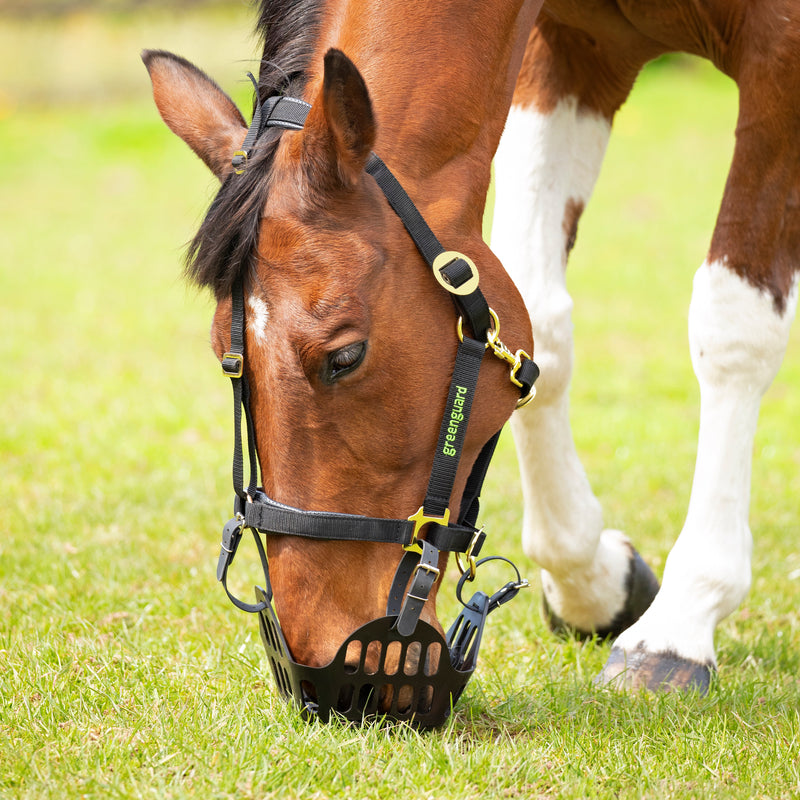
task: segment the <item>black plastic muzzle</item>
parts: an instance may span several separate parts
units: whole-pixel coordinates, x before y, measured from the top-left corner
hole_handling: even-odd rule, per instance
[[[256,599],[267,604],[259,613],[259,627],[269,663],[280,693],[287,700],[293,700],[307,718],[317,717],[326,723],[333,716],[360,723],[371,717],[386,717],[422,728],[438,727],[445,722],[475,669],[480,636],[487,611],[472,610],[472,618],[480,618],[480,625],[462,620],[463,612],[448,634],[447,640],[427,622],[419,621],[413,634],[407,637],[399,634],[394,626],[397,617],[390,616],[378,618],[360,627],[345,640],[330,663],[321,668],[299,664],[291,657],[273,608],[264,591],[257,587]],[[458,643],[454,648],[450,641],[451,633]],[[460,660],[455,663],[451,657],[451,650]]]
[[[476,668],[483,629],[489,613],[512,598],[527,584],[517,573],[517,580],[507,584],[490,597],[482,591],[475,592],[468,603],[463,602],[461,594],[468,572],[459,581],[456,595],[464,606],[444,637],[428,623],[419,620],[412,635],[404,636],[396,628],[396,615],[377,618],[359,628],[344,641],[334,658],[324,668],[299,664],[291,656],[269,596],[262,588],[256,587],[256,599],[259,605],[259,629],[270,667],[281,695],[286,701],[294,701],[306,718],[318,718],[326,723],[333,716],[360,723],[367,719],[384,717],[423,728],[436,728],[446,721]],[[492,556],[477,563],[496,559],[509,560]]]

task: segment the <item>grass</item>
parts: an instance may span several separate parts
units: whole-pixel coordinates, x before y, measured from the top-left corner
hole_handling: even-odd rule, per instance
[[[745,605],[718,630],[719,679],[707,697],[618,696],[590,685],[608,653],[607,643],[554,640],[538,616],[538,588],[497,612],[486,634],[479,669],[447,727],[423,736],[405,727],[306,724],[275,696],[253,621],[233,610],[213,578],[218,536],[229,506],[230,398],[208,347],[211,302],[180,279],[180,255],[213,192],[213,181],[156,117],[138,50],[147,46],[174,47],[206,67],[246,105],[250,17],[244,5],[173,15],[77,16],[59,24],[0,22],[0,314],[4,335],[0,341],[0,533],[0,796],[12,798],[267,798],[796,797],[800,792],[800,624],[796,608],[800,563],[797,499],[800,489],[800,342],[795,329],[785,365],[764,402],[755,451],[751,520],[756,542],[753,587]],[[704,256],[731,152],[736,96],[730,83],[700,64],[680,62],[647,70],[619,119],[595,199],[585,217],[568,276],[575,301],[577,364],[572,396],[575,436],[609,523],[629,532],[658,573],[683,520],[692,476],[698,398],[684,333],[692,274]],[[484,514],[495,550],[512,556],[533,579],[536,568],[521,554],[519,490],[513,447],[506,437],[488,483]]]

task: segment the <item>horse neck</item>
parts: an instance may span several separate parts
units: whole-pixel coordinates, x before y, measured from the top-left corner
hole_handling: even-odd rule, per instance
[[[356,64],[364,75],[378,123],[378,137],[375,149],[399,177],[411,195],[424,207],[443,194],[448,196],[447,206],[437,208],[437,216],[446,217],[446,224],[480,229],[483,206],[490,179],[490,166],[501,134],[530,29],[542,0],[454,0],[420,4],[388,3],[377,0],[328,0],[317,54],[312,63],[319,64],[328,47],[341,48]],[[320,77],[312,75],[309,92],[313,95]],[[440,191],[430,191],[436,185],[447,187]]]

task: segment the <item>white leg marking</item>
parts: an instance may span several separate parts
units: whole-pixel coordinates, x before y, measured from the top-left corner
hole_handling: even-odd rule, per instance
[[[651,652],[671,651],[694,661],[715,663],[713,635],[716,624],[738,606],[750,587],[752,538],[748,521],[752,451],[761,397],[773,380],[783,358],[797,304],[797,282],[782,314],[776,313],[771,296],[756,289],[719,263],[704,264],[696,273],[689,317],[689,335],[693,365],[701,390],[700,432],[694,481],[685,525],[667,560],[661,590],[644,617],[620,636],[615,645],[630,651],[640,644]]]
[[[609,121],[600,115],[579,112],[575,98],[567,98],[550,115],[515,107],[511,110],[495,162],[497,196],[491,245],[519,288],[531,313],[535,340],[535,358],[541,369],[536,402],[513,416],[512,427],[520,459],[525,507],[522,539],[527,554],[544,567],[543,582],[551,609],[567,623],[585,630],[606,627],[623,607],[630,554],[626,539],[618,531],[603,531],[602,512],[576,453],[569,423],[568,389],[572,370],[572,300],[567,291],[565,277],[569,230],[565,230],[565,214],[569,206],[582,208],[588,201],[598,175],[611,130]]]
[[[266,329],[269,317],[268,307],[265,301],[260,297],[254,294],[249,296],[248,300],[248,304],[252,313],[248,315],[247,323],[249,328],[254,334],[256,341],[262,344],[266,339]]]

